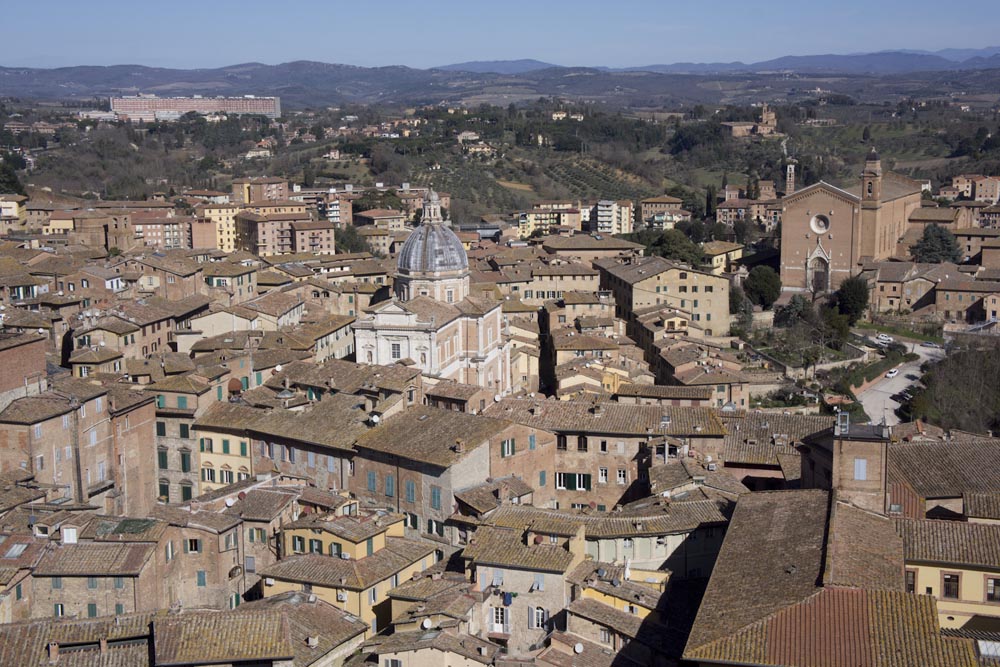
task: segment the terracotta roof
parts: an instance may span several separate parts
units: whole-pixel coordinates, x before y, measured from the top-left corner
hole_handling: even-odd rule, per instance
[[[156,547],[150,544],[138,543],[79,543],[60,545],[44,556],[35,569],[35,575],[44,577],[61,576],[139,576]]]
[[[389,418],[361,435],[355,444],[356,448],[363,448],[392,454],[402,458],[443,467],[447,467],[460,460],[469,452],[487,442],[510,426],[509,422],[494,417],[489,417],[426,406],[416,406]],[[465,453],[456,452],[456,441],[461,441],[465,448]],[[405,441],[406,447],[398,446]]]
[[[373,514],[358,516],[330,516],[313,513],[302,515],[298,520],[284,525],[282,529],[307,528],[313,530],[322,530],[356,544],[363,542],[369,538],[387,531],[390,525],[404,521],[405,517],[401,514]]]
[[[572,615],[588,619],[602,626],[610,628],[622,635],[647,646],[659,653],[665,653],[667,648],[664,644],[666,627],[660,625],[648,617],[644,618],[615,608],[593,599],[581,598],[570,603],[566,608],[567,612]]]
[[[703,525],[725,525],[729,518],[728,504],[709,500],[700,500],[688,502],[664,502],[659,499],[648,499],[644,502],[632,504],[627,511],[595,514],[574,513],[567,511],[538,508],[527,505],[504,505],[489,517],[488,524],[506,528],[527,529],[537,533],[567,536],[575,535],[578,527],[583,524],[586,539],[612,539],[687,533]]]
[[[804,438],[829,428],[834,422],[833,416],[792,415],[758,412],[738,412],[734,413],[721,413],[721,419],[728,432],[718,453],[721,460],[728,463],[779,466],[778,455],[799,455],[794,445]]]
[[[832,504],[827,541],[827,553],[823,578],[823,586],[845,586],[872,589],[903,591],[903,541],[894,533],[892,519],[866,511],[845,503],[836,502]]]
[[[444,631],[437,630],[429,632],[421,630],[413,632],[398,632],[379,642],[374,648],[375,653],[380,655],[432,649],[444,654],[453,653],[470,660],[488,665],[493,664],[500,651],[500,646],[471,635],[457,635]],[[425,658],[432,661],[440,660],[435,664],[452,664],[443,655],[437,658]],[[480,653],[480,648],[485,649],[485,653]]]
[[[294,667],[306,667],[315,663],[338,647],[353,639],[358,638],[369,628],[363,621],[330,604],[318,599],[311,601],[308,595],[298,590],[267,597],[261,600],[241,604],[233,613],[238,614],[247,612],[270,611],[280,612],[286,618],[289,630],[289,636],[295,656]],[[312,637],[317,640],[316,647],[310,647],[307,640]]]
[[[288,557],[260,571],[261,576],[289,582],[305,583],[332,589],[362,590],[387,579],[435,551],[434,543],[395,537],[386,537],[386,547],[364,558],[347,560],[331,556],[308,554]]]
[[[980,438],[947,442],[927,442],[891,443],[888,449],[889,460],[888,465],[890,479],[905,480],[921,498],[959,497],[968,492],[995,492],[1000,486],[1000,466],[995,465],[1000,456],[1000,439]]]
[[[709,400],[713,392],[710,387],[640,384],[622,383],[615,394],[621,396],[652,398],[673,400],[671,399],[685,399]]]
[[[565,547],[546,544],[525,544],[524,530],[518,530],[493,526],[482,526],[477,528],[469,544],[462,552],[462,557],[474,561],[478,567],[493,566],[504,568],[566,573],[575,558]]]
[[[294,657],[287,618],[279,610],[263,609],[236,613],[214,612],[187,613],[155,619],[153,625],[156,665],[160,666],[288,660]]]
[[[918,665],[947,665],[951,667],[971,667],[977,663],[972,641],[943,637],[939,631],[936,604],[932,597],[892,591],[871,591],[855,589],[821,589],[808,598],[712,643],[693,648],[690,643],[683,657],[699,662],[792,667],[907,667]]]
[[[1000,570],[1000,525],[954,521],[901,519],[896,521],[896,528],[902,538],[907,562],[927,562],[993,570]]]
[[[256,521],[270,521],[277,517],[285,508],[295,500],[295,494],[290,489],[288,492],[279,490],[252,489],[247,492],[231,506],[226,508],[225,513],[245,520]]]
[[[658,435],[690,436],[696,434],[703,436],[723,436],[727,432],[714,409],[703,407],[653,406],[630,405],[608,402],[594,404],[586,401],[564,401],[506,398],[487,407],[484,414],[496,418],[500,418],[552,431],[575,433],[596,433],[645,436],[651,433]]]
[[[829,499],[827,492],[818,490],[747,493],[738,501],[688,642],[686,654],[692,654],[693,650],[727,637],[787,607],[797,604],[815,593],[822,575],[823,549]]]
[[[510,497],[520,497],[533,493],[533,488],[521,479],[517,477],[504,477],[454,493],[455,498],[464,503],[478,513],[483,513],[496,508],[501,504],[500,489],[507,488]]]
[[[1000,491],[992,493],[968,493],[964,494],[964,514],[972,518],[1000,520]]]

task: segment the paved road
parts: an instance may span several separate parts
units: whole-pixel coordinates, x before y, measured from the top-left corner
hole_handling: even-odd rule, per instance
[[[920,367],[926,360],[938,360],[945,357],[944,349],[923,347],[916,341],[909,341],[897,338],[898,342],[906,344],[909,349],[920,356],[918,360],[904,363],[897,367],[900,372],[895,378],[884,378],[869,387],[858,396],[866,412],[873,422],[880,422],[883,415],[888,425],[897,425],[900,421],[894,411],[901,405],[890,397],[917,383],[917,380],[906,377],[909,375],[917,378],[921,375]]]

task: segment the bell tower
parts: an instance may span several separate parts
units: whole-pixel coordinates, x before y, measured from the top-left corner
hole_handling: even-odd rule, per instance
[[[863,207],[870,208],[875,208],[880,205],[882,185],[882,169],[879,155],[873,147],[866,158],[864,170],[862,176],[862,199]]]

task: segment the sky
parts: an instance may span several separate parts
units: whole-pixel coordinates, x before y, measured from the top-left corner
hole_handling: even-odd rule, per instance
[[[865,52],[898,49],[980,48],[1000,42],[1000,19],[993,15],[970,22],[967,12],[942,11],[940,2],[925,0],[841,0],[835,3],[801,0],[783,2],[664,0],[508,0],[504,2],[437,0],[418,2],[359,0],[285,0],[173,0],[169,2],[37,0],[5,3],[2,66],[31,67],[131,64],[181,68],[216,67],[253,61],[272,64],[301,59],[366,66],[402,65],[423,68],[473,60],[537,59],[560,65],[623,67],[676,62],[753,62],[785,55]]]

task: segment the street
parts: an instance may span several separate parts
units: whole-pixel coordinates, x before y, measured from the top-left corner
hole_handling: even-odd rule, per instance
[[[944,350],[939,348],[930,348],[921,346],[919,342],[896,339],[901,343],[906,344],[909,350],[920,355],[920,359],[897,366],[899,374],[893,378],[884,377],[858,395],[865,411],[873,422],[880,423],[884,415],[887,425],[897,425],[900,421],[894,412],[901,405],[890,397],[897,394],[918,381],[907,377],[911,375],[917,378],[921,375],[920,366],[927,360],[941,360],[945,355]]]

